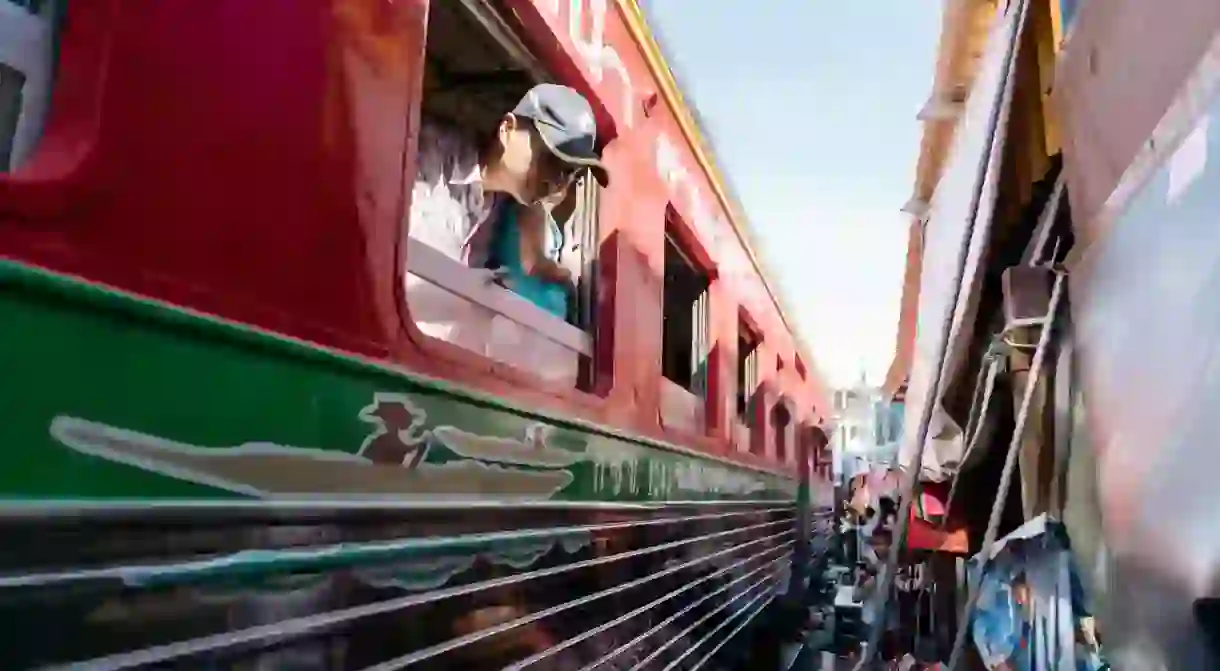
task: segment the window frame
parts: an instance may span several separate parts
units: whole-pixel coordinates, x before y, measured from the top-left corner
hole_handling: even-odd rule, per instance
[[[581,259],[591,283],[588,306],[590,322],[582,327],[557,318],[506,288],[485,282],[482,269],[470,267],[440,250],[411,237],[410,210],[405,208],[398,240],[401,249],[395,273],[399,287],[398,308],[412,341],[428,356],[436,356],[464,367],[490,369],[495,376],[527,382],[528,386],[555,392],[572,400],[594,400],[609,393],[609,388],[601,389],[603,376],[609,374],[596,364],[599,357],[596,335],[600,330],[613,327],[606,318],[607,310],[597,302],[597,285],[600,281],[600,246],[605,238],[602,228],[602,188],[594,182],[593,195],[583,209],[579,203],[576,209],[594,220],[594,237],[591,247],[591,258]],[[409,275],[416,275],[431,284],[507,319],[525,329],[576,354],[579,367],[574,385],[556,382],[514,363],[500,360],[423,332],[418,325],[405,284]],[[534,83],[553,81],[564,83],[564,77],[553,77],[519,34],[522,27],[516,27],[488,0],[461,0],[453,10],[468,12],[490,40],[503,50],[507,57],[529,74]],[[426,105],[426,93],[420,88],[412,104],[415,118],[420,120]],[[419,156],[418,137],[420,125],[417,121],[407,149]],[[430,37],[426,30],[423,47],[425,58],[429,52]],[[566,240],[571,218],[559,225]],[[408,198],[413,176],[404,174]]]
[[[740,308],[738,312],[737,326],[738,346],[743,340],[753,345],[744,356],[739,347],[734,365],[734,420],[742,423],[752,432],[757,424],[754,411],[757,395],[762,385],[762,376],[760,372],[761,351],[764,340],[763,331],[745,308]],[[742,387],[743,383],[752,386],[752,391],[746,393]],[[744,375],[737,374],[744,369]]]
[[[795,428],[800,425],[796,416],[794,403],[785,395],[780,395],[768,414],[768,423],[772,424],[773,442],[774,448],[771,455],[767,455],[779,464],[787,464],[792,463],[795,453],[796,442],[799,438]],[[786,421],[782,422],[778,421],[781,412],[786,417]]]
[[[666,247],[671,244],[684,260],[704,281],[703,291],[692,303],[692,322],[694,309],[702,312],[702,339],[692,327],[690,351],[692,372],[691,388],[686,388],[665,375],[665,337],[664,314],[666,298],[666,284],[664,270],[660,284],[661,330],[658,334],[661,345],[661,355],[658,359],[657,380],[661,402],[661,423],[663,428],[681,433],[702,436],[708,435],[713,430],[715,419],[712,410],[722,393],[715,374],[716,337],[712,315],[714,311],[712,287],[718,277],[717,267],[708,251],[699,240],[694,230],[682,217],[672,203],[666,203],[662,233]],[[687,417],[685,421],[668,408],[685,404]],[[697,360],[703,361],[702,385],[699,381]]]

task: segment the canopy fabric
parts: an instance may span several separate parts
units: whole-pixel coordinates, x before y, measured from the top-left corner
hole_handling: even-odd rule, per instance
[[[947,483],[925,483],[921,486],[919,498],[911,508],[907,542],[907,547],[912,550],[923,550],[962,554],[969,553],[969,537],[964,520],[962,520],[960,506],[955,510],[947,507],[947,499],[950,487]],[[944,520],[947,512],[949,520]]]
[[[967,554],[969,550],[969,535],[963,523],[952,514],[949,524],[943,529],[937,524],[918,518],[913,509],[908,530],[906,547],[911,550],[916,550],[951,553],[956,554]]]
[[[998,187],[1005,132],[1013,85],[1011,76],[1004,82],[1005,65],[1013,55],[1013,31],[1019,36],[1022,29],[1020,3],[1002,3],[975,80],[955,134],[953,147],[932,199],[925,228],[914,356],[906,396],[905,432],[897,463],[911,465],[918,450],[918,428],[926,403],[934,404],[920,470],[921,479],[938,483],[949,479],[960,468],[965,448],[962,428],[942,407],[948,384],[960,370],[970,344],[982,281],[984,253],[987,248]],[[968,244],[968,254],[960,285],[954,285],[961,245]],[[943,320],[950,309],[954,315],[948,339],[943,338]],[[939,394],[932,387],[937,365],[943,369]],[[998,115],[994,144],[989,134],[992,118]],[[983,171],[980,197],[975,200],[981,166]],[[977,216],[971,207],[977,203]]]
[[[942,525],[949,487],[945,484],[925,483],[921,486],[919,501],[911,508],[906,547],[911,550],[932,551],[965,554],[969,549],[969,537],[959,511],[956,515],[949,511],[949,520]],[[879,509],[880,498],[889,498],[898,503],[902,492],[902,474],[895,470],[879,468],[852,479],[852,498],[848,507],[863,516],[868,508]]]

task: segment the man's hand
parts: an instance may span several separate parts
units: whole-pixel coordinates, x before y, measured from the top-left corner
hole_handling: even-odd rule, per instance
[[[475,271],[480,277],[481,283],[487,285],[495,284],[504,287],[504,280],[507,276],[507,269],[500,267],[492,269],[475,269]]]
[[[570,269],[558,263],[550,262],[554,267],[547,270],[551,281],[561,284],[574,291],[574,280],[573,275]]]

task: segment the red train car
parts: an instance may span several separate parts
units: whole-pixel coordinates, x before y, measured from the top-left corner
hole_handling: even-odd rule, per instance
[[[774,405],[788,404],[793,424],[815,426],[822,420],[824,387],[792,331],[749,246],[744,222],[638,14],[621,3],[465,2],[443,7],[419,1],[327,3],[184,3],[179,7],[110,2],[74,3],[62,24],[51,98],[37,143],[0,179],[4,257],[468,386],[648,436],[663,437],[749,463],[786,468],[796,451],[776,454]],[[597,200],[590,231],[574,239],[592,270],[588,328],[559,329],[527,324],[530,335],[546,332],[590,359],[594,369],[584,387],[548,384],[541,376],[423,335],[403,286],[403,269],[411,265],[405,231],[421,125],[432,112],[475,127],[499,116],[535,77],[571,84],[595,102],[607,162],[617,179]],[[666,309],[676,313],[680,291],[666,292],[665,280],[682,273],[704,287],[700,334],[665,350]],[[662,373],[684,380],[680,359],[700,346],[707,404],[696,412]],[[734,418],[744,415],[740,379],[761,391],[755,434],[734,444]],[[459,68],[452,84],[426,64]],[[450,290],[463,293],[461,276],[452,278]],[[425,273],[456,271],[442,262]]]
[[[634,3],[599,0],[185,0],[0,0],[0,316],[8,443],[19,446],[0,480],[7,537],[26,539],[12,559],[0,616],[30,634],[11,658],[33,665],[88,661],[112,668],[254,655],[261,663],[329,668],[453,664],[588,664],[637,647],[655,658],[711,659],[774,598],[807,529],[809,471],[821,446],[825,390],[752,251],[744,220]],[[479,277],[452,245],[480,204],[453,186],[495,124],[533,84],[545,81],[571,85],[590,100],[612,182],[605,189],[586,179],[549,214],[558,226],[559,259],[576,279],[573,306],[564,320]],[[35,631],[70,630],[70,643],[46,640]],[[405,622],[426,622],[404,638],[390,635]],[[675,618],[646,629],[667,608]]]

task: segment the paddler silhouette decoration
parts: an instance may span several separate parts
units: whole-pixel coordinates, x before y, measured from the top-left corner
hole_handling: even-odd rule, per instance
[[[366,409],[360,414],[360,418],[377,426],[376,432],[363,446],[360,455],[379,465],[404,466],[408,469],[416,469],[426,456],[429,432],[422,429],[425,417],[424,413],[402,400],[390,400],[378,398],[371,408]]]

